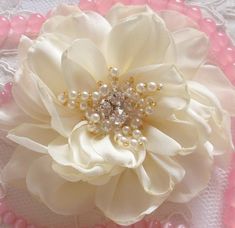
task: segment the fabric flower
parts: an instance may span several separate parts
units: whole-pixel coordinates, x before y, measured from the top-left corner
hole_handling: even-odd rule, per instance
[[[55,212],[64,215],[76,215],[97,207],[109,218],[119,224],[126,225],[134,223],[156,210],[165,201],[184,203],[196,196],[208,185],[215,156],[222,157],[233,149],[230,128],[230,116],[235,115],[235,93],[233,87],[219,68],[206,62],[208,47],[208,39],[190,19],[178,13],[168,12],[155,13],[148,6],[125,6],[118,4],[112,8],[105,18],[94,12],[82,12],[79,8],[68,6],[61,6],[54,10],[51,18],[46,21],[38,38],[34,41],[24,37],[19,47],[20,67],[15,76],[13,94],[15,102],[8,111],[9,116],[5,128],[10,129],[7,137],[19,145],[1,174],[7,183],[26,180],[26,185],[29,191]]]

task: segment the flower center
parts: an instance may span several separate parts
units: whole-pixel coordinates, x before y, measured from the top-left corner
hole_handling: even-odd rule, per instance
[[[113,135],[114,139],[120,146],[137,148],[145,144],[147,140],[143,135],[141,131],[143,124],[143,119],[148,116],[153,114],[156,108],[156,102],[154,98],[155,92],[161,90],[163,85],[161,83],[157,84],[154,82],[142,83],[144,82],[135,83],[134,78],[130,77],[127,81],[119,81],[118,68],[110,68],[110,81],[107,85],[103,82],[98,82],[96,91],[90,93],[86,91],[78,91],[64,92],[58,95],[58,99],[61,104],[66,105],[69,109],[74,109],[78,108],[84,114],[84,118],[88,121],[88,126],[87,124],[88,131],[94,134],[108,134]]]

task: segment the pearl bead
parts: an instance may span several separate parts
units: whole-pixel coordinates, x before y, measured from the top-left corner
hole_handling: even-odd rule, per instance
[[[89,93],[85,91],[84,90],[81,94],[81,100],[85,101],[88,100],[89,96]]]
[[[57,96],[58,101],[62,104],[65,104],[67,102],[67,98],[64,93],[62,93]]]
[[[149,82],[147,85],[147,87],[148,91],[153,92],[155,92],[157,89],[157,84],[154,82]]]
[[[80,105],[80,110],[84,111],[88,108],[88,104],[85,102],[81,102]]]
[[[128,146],[129,146],[129,142],[128,138],[127,138],[123,136],[123,138],[122,136],[120,140],[121,142],[125,147]]]
[[[137,92],[141,93],[145,92],[146,86],[144,83],[141,83],[137,84],[136,88]]]
[[[93,113],[90,118],[92,122],[97,123],[100,121],[100,115],[97,113]]]
[[[131,131],[131,130],[129,126],[124,126],[122,129],[123,134],[125,135],[129,135]]]
[[[111,67],[110,70],[110,76],[115,77],[117,77],[119,73],[119,72],[118,68],[114,67]]]
[[[70,110],[71,108],[71,110],[76,108],[76,101],[72,100],[70,100],[67,105]]]
[[[138,146],[138,141],[135,139],[131,139],[130,142],[131,146],[135,148]]]
[[[109,92],[109,89],[108,85],[104,84],[105,85],[102,85],[99,89],[100,94],[103,96],[107,96]]]
[[[119,142],[123,136],[121,133],[117,133],[119,134],[115,134],[114,139],[116,142]]]
[[[100,93],[96,91],[92,93],[92,97],[93,101],[98,101],[100,98]]]
[[[147,138],[143,136],[141,136],[138,141],[140,145],[146,144],[147,142]]]
[[[154,111],[152,107],[151,106],[147,106],[145,109],[145,113],[148,115],[152,115]]]
[[[163,88],[163,84],[161,83],[160,82],[157,86],[157,90],[159,91]]]
[[[71,91],[69,94],[69,99],[74,100],[76,100],[78,96],[78,92],[76,91]]]
[[[140,130],[137,129],[133,131],[132,134],[134,138],[138,138],[141,137],[142,134]]]

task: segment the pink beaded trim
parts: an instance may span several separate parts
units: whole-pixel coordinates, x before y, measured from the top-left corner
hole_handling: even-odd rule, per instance
[[[205,32],[210,39],[210,51],[209,56],[224,72],[233,84],[235,84],[235,48],[230,39],[226,33],[218,29],[214,20],[210,18],[203,18],[199,7],[195,6],[186,5],[184,0],[108,0],[80,0],[79,7],[84,10],[91,10],[96,11],[104,15],[115,3],[120,2],[127,5],[134,5],[147,4],[156,11],[165,10],[174,10],[182,13],[194,20],[199,26],[201,31]],[[45,16],[36,13],[27,17],[19,15],[13,17],[9,19],[3,16],[0,16],[0,48],[13,48],[18,45],[21,35],[25,35],[33,38],[37,36],[43,23],[49,14]],[[229,185],[226,194],[225,201],[224,224],[228,226],[228,219],[230,222],[228,227],[235,227],[235,220],[233,219],[235,212],[235,199],[234,195],[235,189],[235,166],[234,166],[229,178]],[[16,216],[15,213],[9,210],[7,205],[6,200],[0,200],[0,217],[3,223],[7,225],[10,225],[15,228],[34,228],[39,227],[27,223],[27,220]],[[143,220],[133,225],[125,227],[130,228],[186,228],[187,224],[174,224],[169,221],[161,223],[157,220]],[[3,105],[11,100],[12,95],[11,94],[12,82],[9,82],[3,86],[0,92],[0,105]],[[114,228],[123,227],[125,226],[119,226],[113,223],[109,223],[107,224],[103,224],[95,225],[94,228]],[[235,164],[235,156],[234,156],[232,164]]]

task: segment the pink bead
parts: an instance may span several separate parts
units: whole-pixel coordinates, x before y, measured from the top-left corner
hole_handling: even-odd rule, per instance
[[[161,223],[160,222],[156,220],[151,220],[153,221],[149,221],[147,224],[147,228],[161,228]]]
[[[193,20],[198,21],[201,19],[202,15],[200,8],[196,6],[187,6],[185,11],[187,16],[188,16],[193,19]]]
[[[11,92],[13,84],[12,82],[9,82],[4,85],[4,90],[8,92]]]
[[[188,227],[184,224],[180,224],[175,227],[177,228],[186,228]]]
[[[16,218],[14,213],[12,212],[8,212],[3,215],[3,220],[4,224],[9,225],[10,225],[14,224]]]
[[[223,219],[224,217],[224,223],[226,226],[226,227],[230,228],[234,228],[235,226],[235,221],[234,217],[235,213],[235,208],[231,207],[226,207],[225,209]]]
[[[147,228],[147,222],[144,220],[142,220],[136,223],[131,227],[135,228]]]
[[[224,69],[224,73],[228,76],[229,80],[233,83],[234,86],[235,84],[235,63],[234,63],[227,65]]]
[[[131,4],[136,5],[148,4],[148,0],[131,0]]]
[[[26,33],[27,31],[27,35],[32,36],[34,36],[38,34],[40,30],[42,25],[45,21],[45,17],[43,15],[39,14],[31,14],[29,18],[28,19],[27,28],[28,26]]]
[[[219,62],[222,66],[226,66],[226,65],[235,61],[235,48],[231,46],[232,47],[227,47],[221,54],[219,57]]]
[[[8,207],[6,203],[7,202],[1,201],[0,202],[0,215],[4,214],[8,209]]]
[[[83,10],[91,10],[95,11],[96,9],[96,7],[95,0],[80,0],[79,5],[79,7]]]
[[[171,222],[167,222],[163,224],[162,228],[173,228],[174,227],[172,223]]]
[[[181,12],[182,12],[186,9],[185,8],[184,0],[169,0],[167,8],[171,10],[175,10]]]
[[[115,4],[116,3],[120,2],[125,5],[129,5],[131,2],[131,0],[114,0]]]
[[[26,228],[27,226],[27,222],[23,219],[17,219],[14,224],[14,228]]]
[[[105,227],[108,228],[118,228],[118,225],[112,222],[108,222],[110,223],[107,223]]]
[[[11,92],[9,92],[4,90],[0,92],[0,103],[3,104],[8,102],[12,97]]]
[[[154,0],[149,0],[149,3],[152,8],[156,11],[163,10],[167,8],[168,0],[156,0],[158,1]]]
[[[6,17],[0,16],[0,45],[2,45],[6,38],[7,38],[9,30],[10,30],[10,23],[8,19]]]
[[[235,188],[230,188],[226,190],[224,198],[225,199],[225,203],[227,203],[227,205],[235,207]],[[235,74],[234,77],[235,79]]]
[[[11,18],[11,27],[15,34],[16,33],[23,34],[26,30],[27,25],[27,21],[25,17],[18,15]]]
[[[218,43],[219,46],[223,48],[227,46],[229,42],[229,38],[226,33],[222,32],[218,32],[212,36],[212,41]]]
[[[203,18],[205,19],[201,19],[199,23],[200,25],[201,30],[207,34],[208,35],[210,35],[214,33],[216,29],[216,24],[213,19],[209,18]]]
[[[26,227],[28,228],[37,228],[37,226],[31,224]]]
[[[113,5],[115,3],[111,0],[96,0],[96,6],[97,10],[100,14],[105,15]]]

